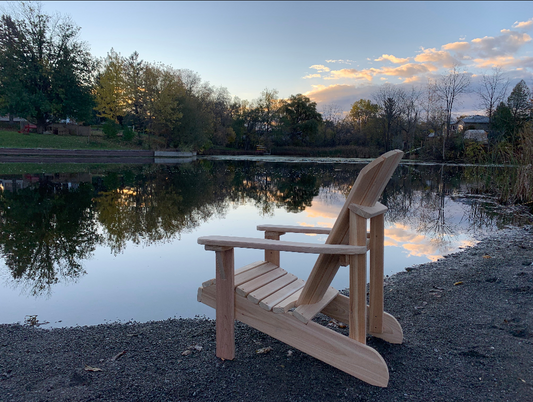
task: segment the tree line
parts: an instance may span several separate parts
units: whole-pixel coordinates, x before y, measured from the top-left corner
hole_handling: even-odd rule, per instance
[[[381,85],[370,99],[361,99],[355,102],[347,114],[337,105],[326,105],[319,113],[316,103],[300,93],[281,100],[276,89],[265,89],[258,98],[250,101],[232,97],[226,88],[213,86],[206,82],[194,71],[143,61],[137,51],[126,58],[112,48],[103,60],[92,57],[87,44],[78,39],[80,29],[71,19],[59,15],[49,16],[42,11],[39,3],[22,3],[13,12],[2,14],[0,22],[0,113],[27,118],[36,124],[38,132],[43,133],[49,123],[70,119],[86,124],[102,124],[105,134],[112,138],[122,129],[124,140],[131,140],[137,132],[157,137],[163,147],[200,150],[218,147],[253,150],[259,145],[268,149],[283,147],[335,148],[353,149],[353,156],[373,156],[396,147],[410,152],[421,149],[432,159],[478,158],[486,150],[480,144],[465,144],[453,129],[452,115],[464,95],[471,91],[471,74],[455,66],[446,73],[422,86],[409,88],[390,84]],[[489,136],[494,149],[517,149],[523,142],[524,131],[532,115],[531,91],[523,80],[507,96],[509,81],[504,78],[501,69],[495,69],[482,77],[477,92],[481,107],[489,118]]]

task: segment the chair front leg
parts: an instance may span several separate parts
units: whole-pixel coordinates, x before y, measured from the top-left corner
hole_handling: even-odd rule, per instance
[[[235,356],[235,344],[234,323],[235,317],[234,252],[234,248],[221,247],[216,250],[216,355],[220,358],[229,360],[233,360]]]

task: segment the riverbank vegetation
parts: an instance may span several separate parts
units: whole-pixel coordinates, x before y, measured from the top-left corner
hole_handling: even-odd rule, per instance
[[[277,90],[267,88],[254,100],[243,100],[231,95],[226,88],[212,86],[192,70],[143,61],[137,51],[126,57],[111,48],[104,60],[90,55],[88,44],[77,39],[80,28],[69,18],[44,14],[39,3],[22,3],[11,12],[4,12],[0,20],[0,114],[9,116],[8,128],[17,125],[15,117],[27,119],[39,134],[21,135],[16,139],[10,132],[2,132],[0,146],[26,147],[23,143],[31,143],[31,147],[116,148],[174,148],[202,153],[241,153],[268,152],[279,155],[355,157],[374,157],[390,149],[398,148],[406,151],[406,157],[440,162],[497,163],[521,165],[511,199],[532,201],[531,164],[533,140],[531,91],[523,80],[509,92],[509,82],[498,68],[483,76],[479,87],[473,88],[470,81],[472,75],[455,64],[447,73],[429,82],[410,88],[384,84],[368,99],[356,100],[348,113],[335,105],[324,105],[318,110],[316,102],[301,93],[281,99]],[[484,137],[468,138],[464,132],[477,126],[459,125],[452,117],[462,96],[471,91],[478,93],[480,106],[488,119]],[[74,136],[41,135],[52,131],[50,124],[68,121],[102,129],[103,137],[92,135],[78,139]]]

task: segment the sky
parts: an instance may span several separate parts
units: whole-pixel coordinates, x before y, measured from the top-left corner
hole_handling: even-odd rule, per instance
[[[94,56],[103,57],[113,48],[123,56],[130,56],[135,50],[145,62],[160,62],[178,69],[191,69],[213,86],[227,88],[231,95],[250,101],[259,97],[264,89],[277,90],[280,98],[302,93],[318,103],[319,110],[332,105],[347,111],[360,98],[371,99],[379,86],[388,83],[422,90],[429,79],[444,74],[454,63],[472,75],[471,93],[462,99],[455,112],[468,114],[480,111],[476,89],[483,74],[491,74],[492,67],[500,66],[513,87],[522,78],[531,89],[533,81],[533,2],[522,1],[430,2],[354,2],[316,1],[278,2],[173,1],[95,2],[46,1],[42,4],[44,12],[68,15],[81,27],[80,38],[88,43]]]

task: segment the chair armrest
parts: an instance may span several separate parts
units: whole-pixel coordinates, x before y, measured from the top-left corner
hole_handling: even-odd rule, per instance
[[[258,225],[257,230],[261,231],[265,231],[285,233],[297,233],[320,234],[329,234],[332,228],[323,227],[301,226],[277,225],[264,224],[266,225]]]
[[[246,238],[242,237],[222,236],[207,236],[198,238],[197,243],[209,247],[226,247],[247,248],[267,250],[296,252],[318,254],[354,255],[365,254],[367,250],[366,246],[339,245],[290,242],[266,239]]]

